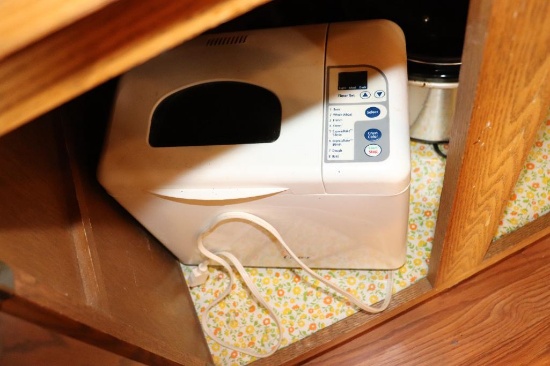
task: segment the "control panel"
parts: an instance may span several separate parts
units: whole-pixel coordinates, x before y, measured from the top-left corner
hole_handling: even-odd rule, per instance
[[[325,144],[324,159],[325,163],[338,162],[377,162],[385,160],[389,155],[390,150],[389,127],[388,84],[385,75],[375,67],[364,65],[352,65],[348,66],[331,66],[327,68],[327,83],[325,101]]]

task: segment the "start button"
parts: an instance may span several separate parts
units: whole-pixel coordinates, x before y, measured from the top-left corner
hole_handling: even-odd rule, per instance
[[[379,145],[375,144],[370,144],[366,146],[364,152],[365,150],[366,155],[370,157],[375,157],[379,155],[382,151],[381,147]]]

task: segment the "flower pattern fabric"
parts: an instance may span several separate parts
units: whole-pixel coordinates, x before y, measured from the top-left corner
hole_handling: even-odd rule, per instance
[[[359,311],[356,307],[301,270],[284,268],[246,268],[249,274],[264,297],[281,319],[283,327],[282,347],[305,338],[309,335]],[[393,293],[402,290],[426,276],[443,179],[445,160],[436,154],[432,146],[411,142],[411,184],[409,225],[406,264],[394,272]],[[209,312],[207,324],[218,338],[238,347],[253,349],[257,352],[264,352],[277,342],[277,326],[266,310],[256,303],[243,283],[239,279],[228,297]],[[385,297],[388,271],[354,270],[315,270],[323,277],[331,281],[368,304],[374,304]],[[204,285],[190,289],[197,312],[202,315],[208,305],[215,300],[228,284],[228,275],[218,267],[210,267],[210,279]],[[207,336],[207,340],[216,365],[243,365],[254,361],[253,357],[223,347]],[[192,271],[193,266],[181,265],[186,276]]]
[[[528,156],[510,199],[505,208],[504,214],[499,226],[495,235],[495,240],[534,220],[550,211],[550,163],[549,159],[550,153],[550,113],[539,129],[533,146]]]
[[[283,327],[282,348],[359,311],[356,307],[301,270],[282,268],[246,268],[249,274],[264,297],[281,319]],[[444,176],[445,160],[439,156],[431,145],[411,141],[411,175],[410,208],[408,227],[407,258],[405,265],[394,271],[393,293],[401,291],[426,276],[427,272]],[[278,334],[276,324],[266,311],[254,301],[248,290],[239,279],[228,297],[209,312],[207,326],[211,328],[216,336],[237,347],[253,349],[257,352],[264,352],[276,343]],[[548,161],[550,154],[550,115],[541,128],[510,201],[507,205],[505,213],[495,238],[508,233],[550,211],[550,167]],[[353,270],[316,270],[317,273],[369,304],[374,304],[385,297],[387,271]],[[190,289],[197,312],[202,315],[207,305],[214,301],[228,284],[227,274],[217,267],[210,267],[210,280],[203,285]],[[207,340],[216,365],[244,365],[254,361],[253,357],[223,347],[207,336]],[[183,272],[187,276],[194,267],[182,265]]]

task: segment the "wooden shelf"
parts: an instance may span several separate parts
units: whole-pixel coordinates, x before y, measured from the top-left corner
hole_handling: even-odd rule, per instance
[[[267,0],[168,0],[164,1],[150,0],[122,0],[114,2],[104,0],[67,2],[57,0],[41,1],[8,2],[0,7],[0,18],[11,20],[0,25],[0,42],[3,46],[0,51],[0,135],[4,134],[117,75],[206,30],[253,8]],[[40,20],[35,29],[33,21],[36,17]]]
[[[113,0],[76,0],[72,1],[56,0],[20,0],[18,1],[4,1],[0,3],[0,12],[3,20],[0,24],[0,33],[2,40],[0,43],[0,59],[1,59],[14,52],[22,49],[54,32],[87,16],[97,11],[113,2]]]

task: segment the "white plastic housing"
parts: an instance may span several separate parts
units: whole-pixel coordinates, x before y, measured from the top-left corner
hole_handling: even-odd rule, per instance
[[[400,267],[405,261],[410,175],[405,42],[402,32],[394,23],[380,20],[316,25],[201,36],[134,69],[121,78],[113,116],[98,173],[99,180],[109,193],[184,263],[196,264],[204,260],[196,248],[196,238],[201,229],[218,213],[230,211],[246,211],[261,217],[276,227],[296,253],[312,268],[370,268],[387,269]],[[148,142],[153,112],[164,99],[176,92],[205,82],[236,81],[266,88],[277,96],[282,106],[282,123],[279,137],[274,142],[228,145],[152,147]],[[283,267],[295,266],[265,232],[245,222],[231,222],[222,225],[206,239],[205,244],[211,249],[232,251],[246,266]],[[331,114],[340,104],[357,112],[341,123],[357,126],[374,124],[383,137],[380,142],[382,154],[372,159],[363,153],[378,142],[362,141],[363,132],[353,132],[354,142],[336,140]],[[340,70],[368,70],[369,84],[377,90],[346,90],[350,93],[379,91],[379,97],[354,103],[343,102],[328,79],[338,74]],[[342,142],[345,146],[337,159],[332,161],[334,146]],[[218,96],[213,96],[204,110],[205,115],[215,108]],[[378,115],[371,121],[365,110],[374,106]],[[224,45],[219,39],[241,40]],[[246,99],[235,108],[246,108]]]

